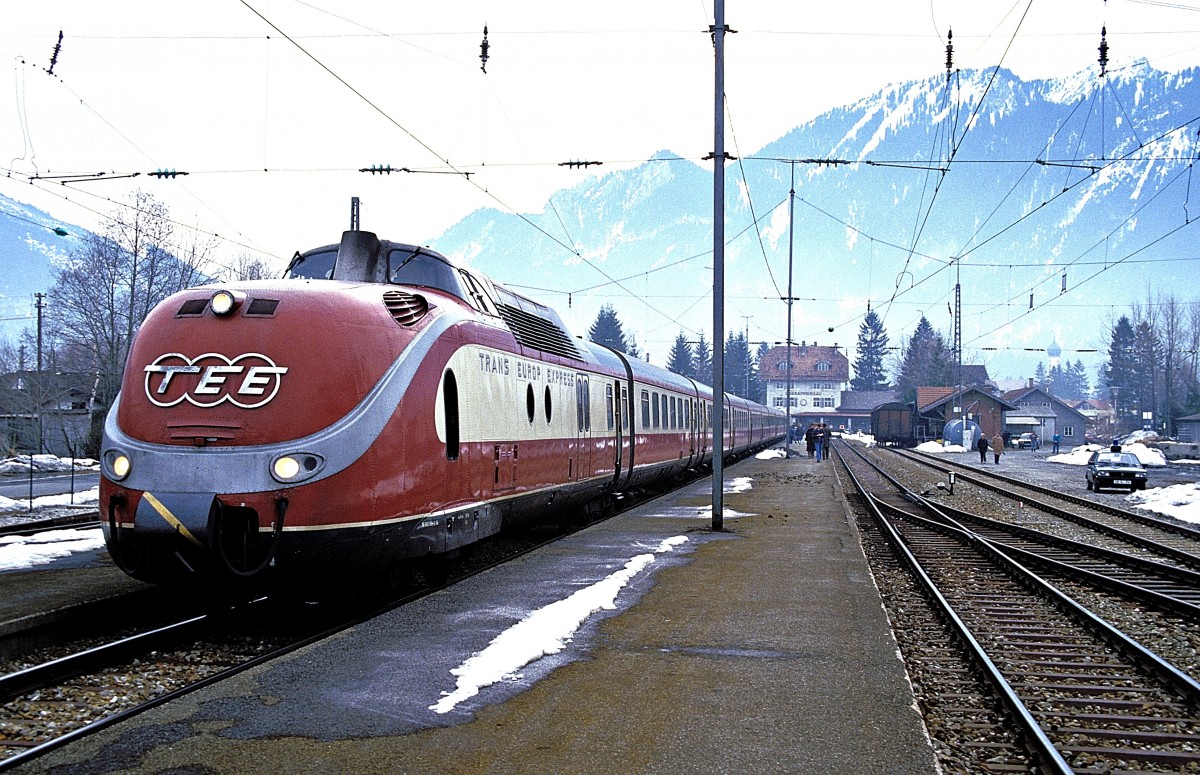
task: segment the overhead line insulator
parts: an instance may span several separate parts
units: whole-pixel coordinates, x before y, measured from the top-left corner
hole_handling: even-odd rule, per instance
[[[187,171],[178,171],[174,169],[157,169],[146,174],[160,179],[165,178],[174,178],[181,175],[185,176],[189,174]]]
[[[1108,45],[1106,39],[1106,27],[1102,26],[1101,35],[1101,42],[1098,51],[1099,51],[1100,77],[1103,78],[1106,76],[1106,69],[1109,61],[1108,52]]]
[[[481,70],[485,75],[487,72],[486,68],[489,57],[488,29],[485,23],[483,30],[483,38],[481,42],[480,60],[481,62]]]
[[[953,55],[952,32],[952,28],[948,33],[946,49],[946,66],[947,84],[950,80],[953,66]]]

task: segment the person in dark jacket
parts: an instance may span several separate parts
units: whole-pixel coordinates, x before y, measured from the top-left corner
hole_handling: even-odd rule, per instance
[[[981,464],[985,464],[988,447],[988,440],[982,433],[976,444],[976,448],[979,453]]]
[[[804,435],[807,453],[810,459],[814,457],[815,447],[815,428],[813,424],[810,424],[806,430]]]

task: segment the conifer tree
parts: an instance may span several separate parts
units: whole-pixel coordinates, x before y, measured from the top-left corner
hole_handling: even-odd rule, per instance
[[[620,321],[612,304],[605,304],[601,308],[588,333],[589,341],[606,346],[616,351],[624,353],[629,352],[627,341]]]
[[[693,355],[692,349],[684,333],[680,330],[669,355],[666,368],[674,373],[689,377],[694,370]]]
[[[1135,396],[1139,379],[1138,372],[1138,365],[1135,351],[1136,337],[1133,325],[1129,318],[1123,315],[1112,328],[1109,351],[1109,359],[1102,375],[1111,395],[1103,397],[1112,399],[1118,428],[1123,429],[1123,419],[1129,416],[1130,408],[1135,405]]]
[[[747,339],[743,333],[735,333],[731,332],[726,342],[724,366],[725,376],[725,391],[744,398],[751,392],[752,374],[753,368]]]
[[[874,310],[869,310],[859,329],[857,349],[858,357],[854,363],[855,376],[850,380],[851,389],[857,391],[870,391],[887,390],[888,381],[884,366],[884,356],[888,343],[888,337],[883,327],[882,322]]]
[[[934,330],[928,320],[922,315],[914,333],[907,343],[895,385],[901,392],[904,400],[908,402],[915,401],[917,388],[921,386],[953,386],[953,371],[950,354],[947,349],[945,341],[941,334]]]
[[[702,331],[695,346],[692,377],[702,384],[711,386],[714,381],[712,354],[711,346],[705,337]]]

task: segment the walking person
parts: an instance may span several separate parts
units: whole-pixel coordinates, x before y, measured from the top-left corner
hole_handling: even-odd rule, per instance
[[[823,460],[827,461],[831,458],[832,435],[832,430],[828,424],[822,424],[821,433],[822,445],[824,452]]]
[[[814,429],[814,437],[816,461],[821,462],[823,458],[825,439],[824,433],[822,427],[818,424]]]
[[[1061,437],[1060,433],[1056,432],[1052,437],[1052,454],[1059,454]]]
[[[981,464],[986,464],[986,459],[988,447],[988,439],[981,433],[979,438],[976,444],[976,448],[979,454]]]
[[[804,436],[808,458],[812,459],[814,457],[815,447],[815,429],[814,424],[810,423],[804,435]]]
[[[998,433],[991,438],[991,445],[994,458],[994,464],[998,465],[1001,457],[1004,451],[1004,438]]]

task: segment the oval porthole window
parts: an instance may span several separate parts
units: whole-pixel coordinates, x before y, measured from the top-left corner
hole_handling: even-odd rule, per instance
[[[526,405],[528,420],[531,424],[534,420],[535,412],[535,398],[532,384],[527,385]]]
[[[551,394],[549,386],[546,386],[545,391],[545,414],[547,425],[551,422],[552,415]]]

